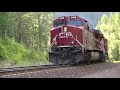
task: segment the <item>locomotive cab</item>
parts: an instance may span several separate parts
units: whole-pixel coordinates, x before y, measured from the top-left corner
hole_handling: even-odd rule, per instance
[[[49,58],[50,62],[51,62],[55,64],[66,64],[77,63],[81,61],[82,59],[82,57],[78,58],[77,59],[76,55],[79,56],[79,54],[83,55],[83,48],[84,50],[83,43],[83,35],[84,21],[83,19],[77,16],[67,16],[69,17],[62,16],[64,17],[60,17],[53,21],[53,28],[51,30],[51,46],[49,54]]]

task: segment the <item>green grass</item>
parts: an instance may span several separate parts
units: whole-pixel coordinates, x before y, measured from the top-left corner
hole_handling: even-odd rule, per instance
[[[120,59],[119,61],[113,61],[113,63],[120,63]]]
[[[38,65],[49,64],[49,61],[48,60],[40,61],[30,62],[32,61],[20,61],[16,64],[13,64],[15,63],[11,60],[4,60],[0,61],[0,68],[14,67],[17,66],[27,66]]]

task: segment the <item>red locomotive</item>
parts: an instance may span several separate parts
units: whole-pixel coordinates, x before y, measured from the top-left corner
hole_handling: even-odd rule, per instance
[[[92,25],[89,22],[82,18],[77,16],[62,16],[64,17],[60,17],[53,21],[53,27],[50,32],[51,38],[51,42],[49,54],[49,61],[53,63],[54,64],[60,65],[73,64],[77,64],[81,62],[101,61],[105,61],[108,58],[107,39],[106,40],[100,30],[98,30],[92,29]]]

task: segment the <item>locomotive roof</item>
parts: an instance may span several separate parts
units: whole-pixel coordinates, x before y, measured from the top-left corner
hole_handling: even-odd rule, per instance
[[[58,18],[54,20],[58,20],[60,18],[64,17],[65,18],[69,18],[74,16],[60,16],[62,17],[58,17]],[[84,20],[85,22],[89,22],[83,18],[79,17],[81,16],[75,16],[78,17],[80,19]]]
[[[61,17],[61,21],[62,20],[66,19],[64,20],[69,20],[70,17],[77,17],[77,18],[82,20],[88,23],[92,26],[94,26],[92,24],[83,18],[79,16],[63,16],[59,17],[53,21],[57,21],[60,20]]]

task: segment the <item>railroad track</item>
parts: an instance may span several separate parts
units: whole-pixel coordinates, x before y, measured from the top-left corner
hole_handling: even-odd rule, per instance
[[[63,66],[59,65],[61,66],[53,65],[40,65],[38,66],[28,66],[22,67],[18,67],[4,68],[0,68],[0,73],[5,73],[12,72],[16,72],[30,70],[32,70],[43,69],[41,70],[45,69],[49,69],[56,68],[69,67],[74,65],[61,65]]]
[[[4,68],[0,68],[0,73],[4,73],[13,72],[25,71],[29,70],[33,70],[42,69],[40,70],[48,69],[61,68],[71,67],[75,67],[79,66],[86,65],[85,63],[80,63],[82,64],[74,65],[46,65],[32,66],[18,67]],[[93,62],[95,63],[91,63],[93,64],[97,64],[99,62]]]

